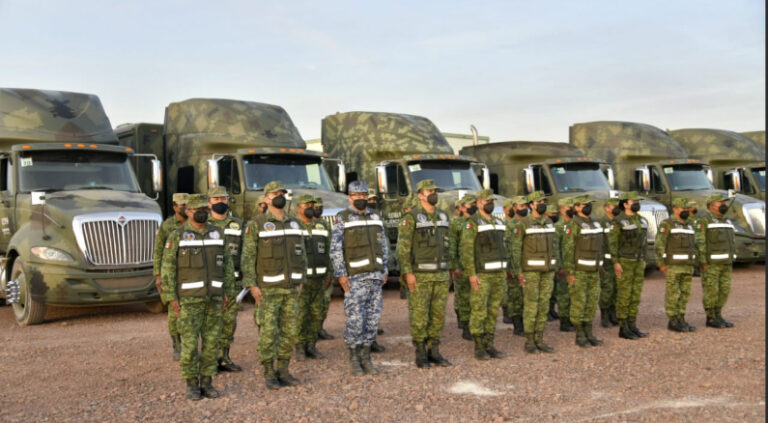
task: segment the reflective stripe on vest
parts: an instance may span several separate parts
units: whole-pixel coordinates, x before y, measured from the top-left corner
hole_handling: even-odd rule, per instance
[[[178,246],[181,247],[191,247],[214,246],[223,246],[225,242],[221,239],[207,239],[203,240],[183,240],[179,241]]]
[[[383,228],[383,222],[380,220],[358,220],[354,221],[345,221],[344,224],[345,229],[353,227],[370,226],[379,226]]]
[[[493,270],[506,269],[508,263],[500,261],[494,261],[496,262],[492,262],[484,263],[484,269],[487,270]]]
[[[447,264],[446,262],[442,262],[438,264],[436,263],[420,263],[416,265],[419,270],[432,270],[445,269],[447,268]]]
[[[722,260],[730,258],[731,255],[727,253],[722,253],[724,254],[711,254],[710,257],[711,260]],[[735,256],[734,254],[734,258],[735,260]]]
[[[196,282],[189,282],[183,283],[181,284],[181,288],[182,290],[191,289],[195,289],[204,287],[205,284],[204,281],[198,281]]]
[[[725,229],[730,229],[734,230],[735,229],[733,225],[732,224],[722,223],[711,223],[707,225],[707,228],[712,229],[718,229],[716,228]]]
[[[635,224],[631,224],[631,225],[622,226],[622,230],[633,230],[637,229],[637,226]]]
[[[527,228],[525,231],[526,234],[547,233],[554,233],[556,229],[552,228]]]
[[[305,235],[306,230],[305,232],[300,229],[280,229],[282,230],[266,231],[259,231],[259,237],[264,238],[283,236],[297,235],[300,236]]]
[[[280,275],[272,276],[263,275],[262,281],[266,283],[275,283],[280,282],[285,280],[285,275],[283,274],[278,274]]]
[[[227,228],[223,230],[225,235],[241,236],[242,232],[242,230],[238,229],[231,229]]]
[[[478,232],[483,232],[493,230],[498,230],[503,231],[507,230],[505,225],[484,224],[483,224],[478,226]]]
[[[357,261],[352,261],[347,264],[352,268],[357,268],[369,265],[370,264],[370,260],[366,258],[366,259],[361,260]]]
[[[308,276],[317,275],[324,275],[327,271],[327,267],[318,267],[314,268],[307,268],[307,274]]]
[[[672,228],[670,231],[670,233],[680,233],[685,234],[694,235],[694,231],[689,229],[676,228]]]

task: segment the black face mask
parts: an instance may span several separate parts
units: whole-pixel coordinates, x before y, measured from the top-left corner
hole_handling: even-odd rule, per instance
[[[584,206],[583,207],[581,213],[582,213],[587,216],[588,216],[591,214],[592,210],[592,205],[593,204],[589,203]]]
[[[303,213],[304,213],[304,216],[310,219],[314,218],[315,216],[315,210],[312,208],[306,208]]]
[[[490,214],[493,212],[495,206],[493,202],[489,202],[489,203],[484,204],[483,209],[485,213]]]
[[[523,217],[527,216],[529,210],[527,209],[529,208],[525,208],[521,209],[518,209],[514,212],[521,217]]]
[[[368,203],[367,199],[357,199],[353,201],[353,205],[357,210],[361,211],[365,210],[368,205]]]
[[[314,210],[314,214],[317,218],[318,217],[322,216],[323,211],[323,207],[315,207]]]
[[[640,210],[641,207],[639,203],[634,203],[630,206],[630,210],[636,213]]]
[[[621,209],[618,207],[613,207],[611,211],[611,213],[614,217],[619,215],[621,213]]]
[[[228,204],[224,203],[216,203],[211,206],[212,211],[213,211],[218,214],[225,214],[229,209],[229,208]]]
[[[284,196],[283,195],[279,195],[279,196],[273,198],[272,201],[272,206],[278,209],[280,209],[284,208],[286,204],[286,200]]]
[[[185,219],[187,218],[186,213],[186,206],[184,205],[182,205],[179,210],[178,214],[184,218]]]
[[[473,215],[477,212],[477,207],[476,205],[472,205],[466,209],[466,213],[468,216],[472,216]]]
[[[536,212],[540,215],[545,215],[543,214],[547,211],[546,210],[547,205],[543,203],[540,203],[536,205]]]
[[[694,208],[691,210],[691,214],[695,216],[696,215],[698,210],[696,209],[698,208]]]
[[[575,214],[575,213],[572,209],[568,209],[567,211],[566,209],[566,214],[569,218],[573,218]]]
[[[550,216],[551,221],[554,223],[556,223],[559,219],[560,215],[559,214],[555,214],[557,215]]]
[[[267,206],[259,206],[259,208],[258,208],[261,214],[265,213],[267,210]]]
[[[198,223],[205,223],[208,219],[208,212],[203,210],[199,210],[199,211],[194,212],[193,217],[194,221]]]
[[[438,203],[438,197],[437,193],[432,193],[427,196],[427,201],[429,204],[434,206],[435,205]]]
[[[687,220],[685,219],[689,218],[690,214],[688,210],[683,210],[685,211],[680,212],[680,218],[683,220]]]
[[[720,214],[724,214],[727,212],[728,208],[728,206],[724,204],[722,204],[718,207],[718,212],[719,210]]]

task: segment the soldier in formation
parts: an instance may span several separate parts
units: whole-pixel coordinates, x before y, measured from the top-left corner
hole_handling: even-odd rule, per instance
[[[336,338],[323,328],[324,323],[327,317],[331,302],[333,287],[333,279],[331,273],[331,269],[329,266],[329,276],[331,281],[325,289],[323,296],[323,304],[321,320],[317,336],[319,340],[330,340]],[[328,229],[328,224],[323,219],[323,213],[324,209],[323,204],[323,199],[320,197],[315,197],[314,206],[314,221],[321,223]]]
[[[204,195],[193,194],[188,197],[186,207],[187,222],[172,232],[167,239],[163,253],[162,276],[162,298],[179,317],[179,327],[182,345],[180,365],[182,376],[187,384],[187,398],[198,401],[202,396],[215,399],[221,394],[212,386],[212,376],[217,373],[217,363],[223,319],[223,311],[230,300],[234,300],[234,266],[230,252],[225,246],[223,230],[208,222],[208,204]],[[198,353],[199,342],[202,348]]]
[[[693,267],[696,262],[696,247],[693,227],[689,221],[690,210],[694,205],[686,198],[681,197],[673,199],[673,215],[660,223],[656,240],[656,254],[660,269],[666,278],[665,310],[669,319],[668,330],[679,332],[692,332],[696,330],[695,326],[690,325],[685,319],[686,307],[690,296]]]
[[[613,264],[613,258],[610,252],[609,243],[610,232],[616,228],[616,219],[621,212],[620,201],[618,198],[608,198],[603,205],[605,216],[601,221],[603,226],[605,235],[603,248],[604,252],[604,261],[600,277],[600,287],[599,306],[601,313],[601,326],[605,328],[618,325],[618,319],[616,315],[616,279]]]
[[[570,300],[569,287],[563,265],[562,248],[557,248],[557,269],[554,275],[554,295],[557,302],[560,327],[560,332],[573,332],[575,329],[570,320]],[[559,218],[554,222],[555,234],[557,245],[563,245],[566,227],[574,216],[573,205],[573,197],[559,198],[557,207],[559,214]]]
[[[472,340],[469,326],[470,314],[470,292],[471,290],[468,278],[462,269],[459,251],[459,245],[463,228],[466,224],[467,220],[477,212],[476,197],[471,194],[466,194],[458,201],[460,214],[452,219],[449,232],[450,250],[449,254],[451,274],[452,274],[454,289],[454,309],[456,314],[459,327],[462,331],[462,338],[466,340]]]
[[[523,336],[524,332],[522,315],[523,313],[523,289],[516,275],[511,271],[511,267],[508,266],[507,273],[507,291],[505,299],[503,303],[504,323],[509,323],[513,324],[513,335]],[[528,215],[529,211],[525,196],[516,196],[509,199],[504,203],[506,218],[506,247],[508,252],[512,253],[512,241],[515,235],[519,233],[521,221]]]

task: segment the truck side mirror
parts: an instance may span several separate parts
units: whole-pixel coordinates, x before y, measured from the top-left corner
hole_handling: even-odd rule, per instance
[[[731,185],[735,193],[736,192],[741,192],[742,188],[741,183],[741,177],[740,173],[737,168],[727,172],[725,174],[731,178]]]
[[[207,159],[208,169],[208,187],[219,186],[219,167],[217,159]]]
[[[161,192],[163,187],[162,170],[162,166],[161,161],[156,159],[151,159],[152,178],[152,182],[153,190],[157,193]]]
[[[337,179],[337,183],[339,191],[340,192],[346,192],[346,185],[347,185],[345,165],[343,163],[339,163],[337,166],[337,173],[338,171]]]
[[[612,168],[608,168],[606,174],[609,185],[612,189],[615,189],[615,174],[613,169]]]
[[[523,168],[525,185],[524,187],[526,194],[532,193],[535,189],[534,176],[534,169],[531,167]]]
[[[640,179],[640,186],[645,193],[650,192],[651,188],[651,184],[650,171],[648,167],[643,167],[635,170],[639,173]]]
[[[714,183],[713,172],[711,168],[707,168],[709,169],[706,169],[706,176],[710,183]]]
[[[491,179],[490,172],[488,168],[484,166],[482,169],[482,185],[484,189],[490,189],[491,187]]]
[[[386,168],[383,164],[376,167],[377,178],[379,193],[382,194],[389,193],[387,182]]]

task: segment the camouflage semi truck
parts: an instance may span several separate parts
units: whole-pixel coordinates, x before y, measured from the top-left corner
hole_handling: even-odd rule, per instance
[[[393,251],[396,243],[399,222],[405,201],[415,194],[415,189],[419,181],[433,178],[440,189],[438,206],[445,210],[453,210],[453,203],[465,193],[473,193],[491,185],[487,167],[472,157],[457,155],[435,125],[428,118],[404,114],[377,112],[346,112],[327,116],[323,119],[321,135],[323,151],[334,157],[338,157],[346,166],[346,180],[365,180],[372,192],[378,196],[380,210]],[[494,215],[501,216],[504,198],[496,196]],[[396,258],[393,253],[390,257],[392,273],[397,274]]]
[[[614,177],[612,169],[601,159],[592,157],[585,157],[582,151],[570,144],[553,142],[509,141],[464,147],[460,153],[476,157],[487,165],[490,171],[491,185],[495,191],[507,197],[518,195],[525,195],[538,190],[543,191],[548,197],[549,202],[556,204],[560,198],[586,194],[597,201],[592,215],[599,217],[604,217],[603,203],[606,199],[617,196],[618,192],[613,190],[612,185]],[[649,263],[655,263],[654,245],[656,225],[668,216],[666,208],[661,204],[653,200],[642,201],[640,214],[647,219],[652,230],[648,230],[648,251],[646,256]]]
[[[82,306],[146,302],[152,311],[162,310],[152,275],[153,239],[162,217],[156,202],[141,192],[130,163],[135,154],[131,148],[120,147],[98,97],[89,94],[21,89],[0,89],[0,289],[0,296],[12,303],[15,320],[22,326],[37,324],[44,320],[47,305]],[[160,189],[160,169],[158,160],[152,160],[150,173],[156,191]]]
[[[263,194],[263,187],[270,181],[280,180],[290,192],[289,197],[306,193],[323,198],[325,218],[329,220],[349,203],[344,195],[336,192],[326,169],[326,161],[334,161],[334,167],[344,167],[323,153],[306,150],[306,145],[286,111],[280,106],[246,101],[217,99],[191,99],[170,104],[166,109],[164,124],[141,123],[120,125],[115,129],[121,145],[157,155],[162,161],[165,174],[165,196],[159,200],[166,216],[171,214],[172,197],[173,192],[205,193],[211,185],[225,186],[230,194],[230,206],[234,215],[248,220],[256,213],[256,199]],[[345,183],[343,177],[335,183],[343,188]],[[138,175],[146,174],[137,166]],[[142,180],[141,185],[147,185],[150,181]]]
[[[664,131],[650,125],[627,122],[604,121],[574,124],[570,128],[570,143],[589,155],[603,158],[611,165],[615,173],[616,188],[623,190],[638,190],[646,196],[663,204],[670,210],[672,199],[679,197],[687,197],[695,201],[703,209],[707,197],[716,192],[728,195],[727,191],[715,189],[707,174],[709,166],[705,161],[688,158],[684,149]],[[735,194],[726,216],[732,220],[736,229],[737,251],[737,262],[761,261],[765,259],[765,202],[741,194]]]
[[[747,137],[736,132],[714,129],[681,129],[668,131],[669,135],[679,143],[690,157],[708,162],[710,166],[713,184],[716,188],[735,191],[765,201],[765,148],[757,144]]]
[[[764,130],[762,131],[754,131],[744,132],[740,134],[743,135],[749,138],[758,145],[765,149],[766,142],[765,141],[765,132]]]

